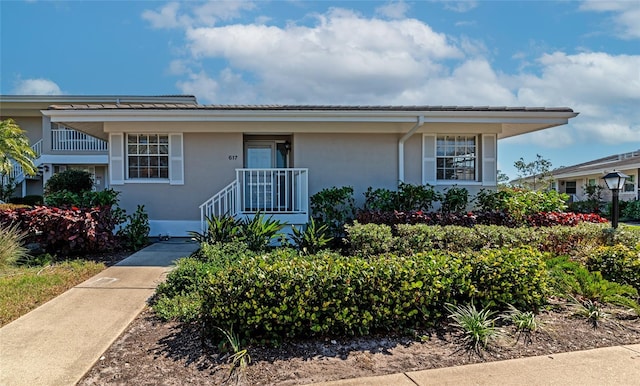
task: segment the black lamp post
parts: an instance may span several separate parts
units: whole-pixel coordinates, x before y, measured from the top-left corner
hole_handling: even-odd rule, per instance
[[[619,192],[624,186],[626,180],[629,176],[614,170],[603,177],[608,187],[612,193],[612,226],[614,229],[618,227],[619,210],[618,208],[619,196]]]

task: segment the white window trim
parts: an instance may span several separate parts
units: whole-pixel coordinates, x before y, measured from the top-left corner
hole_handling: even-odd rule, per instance
[[[435,136],[434,148],[435,160],[435,165],[436,181],[435,179],[437,185],[482,185],[482,181],[480,181],[479,172],[480,164],[483,160],[479,153],[480,153],[480,147],[481,143],[479,134],[467,133],[458,133],[452,134],[440,133],[436,133]],[[437,151],[437,141],[439,136],[448,136],[446,135],[457,136],[471,136],[475,138],[475,159],[474,176],[474,180],[463,180],[441,179],[437,179],[437,162],[438,158]]]
[[[452,186],[456,185],[469,186],[487,186],[492,187],[497,186],[497,157],[498,153],[497,142],[497,135],[492,133],[487,134],[475,133],[423,133],[422,138],[422,160],[421,164],[422,168],[422,184],[428,184],[434,186]],[[437,180],[437,137],[443,135],[451,135],[474,136],[476,139],[476,149],[475,180]],[[489,156],[486,152],[487,145],[486,141],[492,141],[493,148],[495,153],[493,156]],[[489,176],[486,169],[488,167],[495,168],[492,174],[496,177],[492,180],[485,180],[485,177]],[[433,179],[428,178],[433,175]]]
[[[113,146],[116,141],[114,140],[110,141],[110,153],[109,168],[113,170],[121,168],[123,180],[111,180],[111,185],[138,184],[159,184],[184,185],[184,141],[182,133],[148,133],[125,132],[121,133],[111,133],[110,138],[120,137],[120,152],[121,156],[114,156]],[[169,140],[168,144],[169,148],[168,160],[169,162],[169,178],[128,178],[128,147],[127,134],[137,135],[142,134],[152,134],[167,135]],[[172,154],[172,141],[179,140],[179,155]],[[181,180],[174,177],[178,174],[182,176]],[[117,166],[113,163],[121,162],[121,166]],[[176,169],[175,163],[178,163],[177,170]]]

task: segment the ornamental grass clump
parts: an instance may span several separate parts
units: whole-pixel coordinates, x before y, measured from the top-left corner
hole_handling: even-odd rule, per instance
[[[447,304],[446,307],[449,313],[448,318],[453,320],[453,326],[460,330],[462,334],[462,340],[468,350],[481,355],[481,350],[486,348],[490,342],[498,338],[501,334],[500,330],[495,326],[497,319],[496,312],[486,308],[478,310],[472,302],[470,304],[460,305]]]
[[[23,242],[26,236],[24,232],[20,231],[18,227],[14,225],[8,226],[0,226],[0,268],[2,268],[13,265],[18,261],[24,259],[28,254],[28,250],[23,246]]]

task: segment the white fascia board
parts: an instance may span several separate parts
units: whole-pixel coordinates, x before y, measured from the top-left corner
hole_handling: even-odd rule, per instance
[[[202,121],[209,122],[217,121],[234,122],[261,122],[278,121],[301,122],[378,122],[411,123],[415,122],[417,116],[425,116],[425,122],[442,123],[515,123],[550,124],[555,125],[566,124],[569,118],[575,117],[578,113],[560,112],[520,112],[464,111],[377,111],[373,110],[341,111],[290,110],[263,111],[238,110],[230,111],[189,109],[181,110],[114,110],[42,110],[42,114],[51,118],[51,122],[97,122],[137,122],[141,121],[152,122],[170,121],[181,122]]]
[[[44,164],[104,164],[104,165],[108,164],[108,155],[78,155],[62,154],[58,155],[48,154],[42,154],[39,158],[40,162]]]
[[[563,179],[581,177],[595,175],[604,175],[604,172],[608,172],[614,169],[622,172],[632,170],[636,170],[640,168],[640,163],[635,163],[618,167],[614,167],[608,166],[608,168],[605,164],[601,164],[596,168],[591,168],[567,173],[557,174],[552,174],[553,178],[559,179]]]

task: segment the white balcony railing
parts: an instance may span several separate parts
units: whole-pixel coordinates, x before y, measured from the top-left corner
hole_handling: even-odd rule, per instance
[[[206,217],[228,215],[234,216],[255,214],[259,212],[271,215],[300,215],[306,221],[308,213],[308,169],[296,168],[279,168],[275,169],[236,169],[236,179],[200,206],[202,231],[206,229]]]
[[[61,128],[59,129],[51,129],[52,141],[52,151],[107,151],[108,149],[106,141],[93,137],[81,132],[72,129]]]

